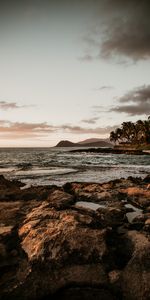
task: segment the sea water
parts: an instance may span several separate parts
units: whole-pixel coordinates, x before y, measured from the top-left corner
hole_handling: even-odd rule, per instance
[[[143,177],[150,174],[150,155],[134,155],[118,154],[88,153],[82,152],[71,153],[72,148],[0,148],[0,174],[3,174],[7,178],[20,180],[28,185],[48,185],[55,184],[60,186],[67,182],[77,181],[80,182],[104,182],[122,177],[126,178],[130,176],[137,177]]]

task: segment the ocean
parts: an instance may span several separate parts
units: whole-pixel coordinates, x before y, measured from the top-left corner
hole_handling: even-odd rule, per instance
[[[150,155],[131,155],[121,154],[83,153],[71,153],[70,151],[75,148],[0,148],[0,174],[4,175],[8,179],[16,179],[21,181],[28,186],[33,185],[50,185],[54,184],[60,186],[67,182],[104,182],[122,177],[126,178],[130,176],[139,177],[144,177],[150,173]]]

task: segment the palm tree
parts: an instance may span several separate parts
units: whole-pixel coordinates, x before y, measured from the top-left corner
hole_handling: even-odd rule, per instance
[[[123,141],[123,142],[133,144],[137,144],[143,143],[150,144],[150,115],[147,120],[141,121],[143,120],[139,120],[135,123],[131,122],[124,122],[121,124],[121,128],[118,128],[110,133],[110,141],[112,141],[116,143],[117,140],[119,143]]]
[[[122,135],[125,142],[131,143],[133,139],[135,130],[134,125],[134,123],[130,122],[123,122],[121,126],[122,130]]]
[[[117,136],[115,132],[113,131],[111,131],[110,134],[110,141],[115,143],[116,145],[117,137]]]

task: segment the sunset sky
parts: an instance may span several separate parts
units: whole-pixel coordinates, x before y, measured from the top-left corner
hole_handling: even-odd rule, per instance
[[[147,118],[150,113],[150,20],[149,16],[150,8],[150,1],[132,0],[121,1],[117,0],[86,0],[74,1],[22,0],[5,1],[0,1],[0,146],[52,146],[64,138],[76,142],[88,138],[98,137],[105,138],[109,136],[109,132],[117,127],[124,121],[134,121]]]

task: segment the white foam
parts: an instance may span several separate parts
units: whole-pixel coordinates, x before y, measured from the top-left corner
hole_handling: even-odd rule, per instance
[[[20,176],[37,176],[41,175],[39,176],[46,175],[53,175],[53,174],[57,175],[66,174],[74,172],[77,172],[77,170],[73,169],[69,168],[71,169],[65,168],[57,168],[47,169],[35,168],[31,170],[19,170],[15,172],[15,175]]]

